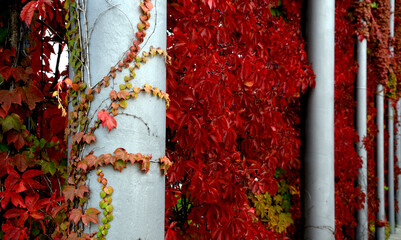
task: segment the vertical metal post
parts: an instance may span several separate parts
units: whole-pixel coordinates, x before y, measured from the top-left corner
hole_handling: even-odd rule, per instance
[[[378,181],[377,186],[377,196],[379,203],[378,211],[376,215],[376,219],[380,221],[385,221],[385,213],[384,190],[384,98],[383,85],[378,84],[376,96],[376,106],[377,112],[376,121],[378,130],[376,144],[377,144],[376,155],[376,168]],[[376,239],[380,240],[385,238],[385,228],[383,227],[376,226]]]
[[[396,149],[397,165],[400,169],[401,167],[401,139],[400,134],[401,136],[401,100],[398,100],[396,110],[397,108],[397,128],[396,141],[397,145]],[[399,226],[401,223],[401,175],[398,175],[397,178],[398,187],[397,189],[396,196],[398,208],[399,209],[396,216],[396,221]]]
[[[388,174],[387,178],[388,186],[388,218],[390,225],[391,229],[391,233],[395,232],[395,223],[394,190],[394,130],[392,102],[391,98],[388,101],[388,132],[389,136],[388,149]],[[390,0],[390,5],[391,9],[390,16],[390,37],[394,37],[394,0]],[[393,53],[393,48],[391,45],[390,48],[391,56]]]
[[[102,167],[108,186],[113,187],[112,201],[114,218],[110,223],[107,239],[164,239],[165,180],[157,160],[165,155],[166,106],[164,101],[152,95],[141,92],[136,99],[132,98],[127,100],[127,108],[119,108],[119,114],[115,116],[117,127],[109,132],[106,128],[100,128],[95,131],[96,141],[86,148],[86,153],[93,151],[93,155],[112,153],[118,148],[123,148],[129,153],[153,154],[149,172],[145,174],[137,163],[132,166],[130,164],[121,172],[114,170],[110,165]],[[90,40],[84,47],[89,52],[90,72],[90,80],[84,73],[85,79],[88,85],[95,86],[109,72],[111,67],[120,62],[136,38],[137,24],[140,20],[141,11],[140,5],[141,1],[123,0],[116,1],[100,0],[86,0],[86,19],[81,19],[81,24],[87,24],[89,31],[81,38]],[[151,10],[150,27],[144,43],[139,46],[145,51],[149,51],[150,46],[166,49],[167,0],[153,0],[153,9]],[[166,67],[164,58],[155,57],[135,70],[136,74],[135,80],[130,82],[135,86],[142,88],[146,83],[165,91],[166,87]],[[121,72],[117,72],[116,78],[110,81],[110,86],[103,89],[100,93],[96,94],[91,106],[88,119],[97,120],[96,113],[102,109],[108,109],[111,103],[110,93],[113,89],[119,92],[119,84],[125,84],[124,77],[131,74],[128,68]],[[96,180],[96,171],[91,171],[88,175],[87,184],[90,190],[88,207],[99,207],[101,186]],[[97,230],[98,226],[90,224],[86,231],[92,232]]]
[[[310,91],[308,98],[305,128],[305,136],[306,140],[304,162],[305,166],[304,213],[305,224],[304,239],[323,239],[328,240],[335,239],[335,211],[334,188],[334,44],[335,0],[309,0],[308,3],[306,18],[306,36],[308,57],[313,66],[313,69],[316,75],[316,87]]]
[[[357,125],[357,131],[360,139],[357,145],[357,150],[358,154],[361,158],[362,162],[362,166],[359,170],[358,179],[358,184],[362,192],[365,193],[364,208],[358,210],[357,217],[357,224],[356,239],[368,239],[368,216],[367,193],[367,152],[363,142],[362,141],[367,133],[367,91],[366,87],[367,81],[367,42],[365,38],[360,42],[359,40],[357,43],[357,58],[359,66],[357,78],[357,93],[357,109],[356,113]]]
[[[388,186],[388,218],[391,228],[391,233],[394,233],[395,225],[395,220],[394,197],[394,139],[393,116],[392,101],[388,99],[388,131],[389,135],[388,150],[388,176],[387,174],[388,180],[387,178]]]

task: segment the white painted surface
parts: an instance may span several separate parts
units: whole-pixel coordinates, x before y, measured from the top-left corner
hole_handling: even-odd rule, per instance
[[[164,177],[159,169],[160,165],[156,163],[151,163],[151,168],[147,175],[141,170],[139,165],[129,166],[121,172],[113,170],[111,166],[102,168],[110,186],[114,188],[112,196],[113,214],[114,218],[110,223],[111,227],[106,239],[144,239],[152,240],[164,239],[164,185]],[[111,66],[115,66],[122,58],[134,41],[140,14],[140,1],[124,0],[88,0],[87,11],[89,34],[90,74],[91,72],[90,86],[96,85],[109,71]],[[114,152],[115,148],[123,147],[129,153],[153,154],[153,161],[165,155],[165,101],[148,94],[140,93],[138,98],[128,100],[128,106],[125,110],[119,109],[120,113],[129,115],[116,115],[117,127],[109,133],[106,127],[95,130],[96,142],[86,149],[86,154],[93,149],[95,155]],[[147,35],[141,49],[148,51],[150,46],[159,47],[166,50],[166,1],[162,0],[153,1],[154,7],[151,12],[150,27],[147,31]],[[130,82],[135,86],[142,87],[146,83],[166,91],[166,69],[164,60],[160,57],[154,57],[135,71],[138,76]],[[103,89],[99,95],[95,94],[89,116],[96,120],[97,111],[107,107],[110,103],[109,94],[112,89],[119,91],[119,84],[124,83],[123,77],[129,74],[128,68],[121,73],[118,72],[115,81],[110,80],[110,87]],[[99,194],[101,185],[96,181],[96,174],[93,170],[88,176],[88,186],[91,192],[87,207],[95,207],[99,209],[100,198]],[[91,225],[89,229],[90,233],[97,230],[97,226]],[[100,213],[99,220],[103,217]]]
[[[359,136],[359,141],[357,144],[357,150],[358,154],[361,158],[362,162],[362,166],[358,171],[358,184],[362,192],[365,193],[364,204],[364,208],[360,209],[357,213],[357,224],[356,239],[368,239],[369,232],[368,227],[367,183],[367,152],[363,142],[362,142],[364,138],[367,134],[367,91],[366,87],[367,81],[367,42],[365,38],[362,42],[358,41],[357,44],[357,58],[359,66],[358,70],[357,81],[357,89],[356,93],[357,97],[356,122],[357,126],[357,132]]]
[[[309,0],[307,5],[306,24],[306,36],[308,57],[311,63],[316,76],[316,87],[310,91],[308,100],[305,132],[306,136],[305,151],[305,190],[304,195],[305,199],[304,208],[305,226],[304,239],[319,239],[334,240],[335,223],[334,186],[334,21],[335,5],[334,0]]]
[[[377,88],[376,101],[376,107],[377,111],[376,120],[378,130],[377,134],[376,143],[377,144],[376,148],[376,172],[378,180],[377,187],[377,196],[379,203],[378,211],[376,214],[376,219],[381,221],[385,221],[385,213],[384,190],[384,98],[383,87],[380,83]],[[376,239],[385,239],[385,228],[376,226]]]

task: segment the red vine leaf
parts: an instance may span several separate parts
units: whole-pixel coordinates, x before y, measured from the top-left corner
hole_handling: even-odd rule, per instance
[[[100,161],[104,163],[104,165],[114,164],[116,160],[116,157],[109,153],[107,154],[103,154],[99,157]]]
[[[160,164],[161,162],[160,169],[164,171],[164,175],[167,175],[168,168],[172,165],[171,161],[165,156],[161,158],[160,159]]]
[[[94,208],[89,208],[85,210],[85,213],[82,217],[82,221],[87,227],[89,222],[94,222],[92,223],[98,224],[98,222],[97,215],[101,212],[98,209]]]
[[[83,135],[83,141],[90,145],[92,143],[90,142],[95,142],[96,139],[93,133],[91,133]]]
[[[121,100],[123,100],[127,98],[128,95],[129,97],[129,92],[125,90],[123,90],[117,93],[117,98]]]
[[[24,134],[25,133],[15,132],[17,131],[13,131],[9,133],[8,133],[7,137],[7,141],[10,143],[14,143],[14,146],[17,150],[18,151],[24,146],[26,142],[23,136]],[[21,172],[23,172],[22,170]]]
[[[27,103],[30,110],[32,110],[36,107],[36,103],[41,101],[45,98],[44,97],[40,89],[38,89],[35,85],[31,84],[28,89],[25,87],[22,88],[24,92],[25,93],[20,95],[22,95],[22,99]]]
[[[123,160],[125,162],[128,158],[128,154],[124,148],[118,148],[114,151],[115,157],[118,160]]]
[[[150,168],[150,163],[149,159],[145,158],[143,158],[141,170],[145,171],[146,174],[149,170]]]
[[[32,1],[30,2],[24,6],[22,10],[20,16],[22,21],[23,20],[28,25],[30,25],[35,9],[36,11],[37,1]]]
[[[75,196],[75,186],[71,185],[69,185],[65,187],[63,191],[63,194],[66,200],[68,200],[73,201],[73,200]]]
[[[18,154],[14,156],[14,160],[13,162],[20,172],[25,172],[28,166],[27,165],[25,156],[21,154]]]
[[[85,173],[88,167],[88,164],[86,162],[80,161],[79,163],[78,161],[77,168],[78,169],[82,169]]]
[[[86,155],[84,158],[84,162],[85,160],[90,168],[94,167],[97,168],[98,164],[98,159],[95,155],[91,154]]]
[[[102,121],[102,127],[108,126],[107,127],[109,131],[110,132],[113,128],[117,127],[117,123],[114,117],[107,112],[107,111],[102,110],[97,113],[98,118]]]
[[[4,217],[9,219],[11,218],[15,218],[21,216],[24,212],[25,214],[25,210],[16,208],[12,208],[8,210],[7,211],[3,216],[4,216]]]
[[[117,98],[117,92],[114,90],[113,89],[110,93],[110,97],[112,100],[116,100]]]
[[[79,132],[75,134],[74,139],[75,142],[80,143],[84,135],[84,133],[83,132]]]
[[[20,94],[17,94],[11,91],[5,90],[0,90],[0,117],[4,118],[7,115],[12,103],[18,104],[21,105],[21,98]]]
[[[82,211],[79,209],[74,209],[72,210],[71,210],[69,218],[70,221],[74,221],[75,225],[76,224],[81,220],[82,216]]]
[[[82,185],[79,186],[75,191],[75,195],[81,198],[84,198],[84,194],[90,191],[88,189],[86,186],[82,184]]]
[[[118,160],[114,163],[113,168],[115,170],[117,170],[121,172],[125,167],[126,169],[126,162],[125,162],[122,160]]]

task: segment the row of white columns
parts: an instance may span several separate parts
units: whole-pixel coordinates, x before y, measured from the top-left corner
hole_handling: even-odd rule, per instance
[[[334,190],[334,40],[335,0],[308,0],[307,4],[306,23],[305,28],[308,56],[316,76],[316,87],[309,92],[307,103],[305,129],[305,144],[304,167],[305,184],[304,193],[304,239],[335,239],[335,213]],[[357,102],[357,114],[356,119],[357,131],[361,141],[357,143],[357,151],[362,160],[362,166],[359,171],[358,180],[361,191],[365,193],[364,208],[358,211],[357,220],[356,239],[368,239],[367,180],[367,153],[362,141],[367,133],[367,52],[367,43],[365,39],[357,44],[357,58],[359,65],[356,90]],[[378,84],[376,98],[377,118],[376,116],[377,131],[376,168],[378,180],[377,189],[377,196],[379,200],[379,208],[376,216],[377,220],[385,221],[384,162],[384,97],[383,85]],[[393,234],[395,226],[394,195],[394,137],[392,100],[388,100],[388,110],[387,129],[389,134],[388,155],[388,218]],[[394,37],[394,0],[390,0],[391,9],[390,28],[390,37]],[[401,166],[401,154],[400,131],[398,131],[396,152],[399,166]],[[385,227],[376,227],[376,239],[385,239]],[[401,176],[397,176],[399,185],[397,193],[398,207],[401,210]],[[401,119],[401,104],[400,100],[397,104],[397,116],[399,124]],[[397,215],[397,223],[401,224],[401,215],[400,210]]]

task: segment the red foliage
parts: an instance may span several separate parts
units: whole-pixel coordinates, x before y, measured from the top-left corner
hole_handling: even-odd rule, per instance
[[[168,40],[169,54],[172,58],[172,65],[168,67],[168,90],[171,94],[171,105],[167,113],[169,130],[168,157],[174,161],[173,169],[169,172],[166,209],[168,221],[174,223],[176,234],[207,239],[261,239],[278,237],[281,235],[265,227],[253,212],[246,194],[268,192],[273,195],[278,189],[277,181],[274,175],[277,169],[284,169],[294,188],[299,190],[300,118],[300,94],[314,84],[313,73],[307,62],[303,41],[300,36],[300,19],[301,1],[283,1],[282,6],[277,6],[278,1],[196,1],[182,0],[169,3],[168,8],[169,12],[168,27],[171,34]],[[300,217],[300,199],[293,199],[292,209],[295,219]],[[179,198],[187,204],[178,213],[176,203]],[[282,17],[271,16],[271,8],[284,15]],[[170,226],[169,234],[174,235]]]
[[[358,175],[358,170],[361,166],[361,160],[356,152],[355,143],[360,140],[355,128],[355,124],[354,120],[356,105],[354,90],[357,68],[357,64],[354,55],[354,44],[356,40],[356,27],[353,23],[353,19],[349,15],[348,11],[355,2],[354,1],[336,1],[336,22],[335,26],[336,30],[336,42],[335,81],[335,195],[336,217],[336,239],[353,239],[355,235],[356,220],[355,215],[356,211],[362,207],[362,203],[364,199],[364,195],[355,183]]]
[[[12,38],[0,38],[0,123],[1,127],[0,140],[0,174],[2,186],[0,193],[1,204],[0,209],[3,239],[35,239],[53,232],[56,225],[54,218],[60,205],[61,190],[66,160],[65,155],[64,132],[66,125],[66,118],[61,117],[61,112],[53,98],[52,94],[60,77],[60,69],[55,74],[49,68],[49,55],[55,51],[49,41],[55,41],[63,44],[57,34],[62,33],[64,28],[64,12],[60,1],[41,0],[37,1],[25,1],[3,1],[0,5],[2,9],[11,9],[0,17],[0,27],[2,34],[6,29],[12,37],[15,33],[19,42],[13,42]],[[31,26],[28,31],[20,32],[20,30],[27,29],[22,21]],[[12,11],[20,12],[20,15],[12,15]],[[46,30],[51,32],[49,36],[45,36]],[[54,14],[55,9],[59,14]]]

